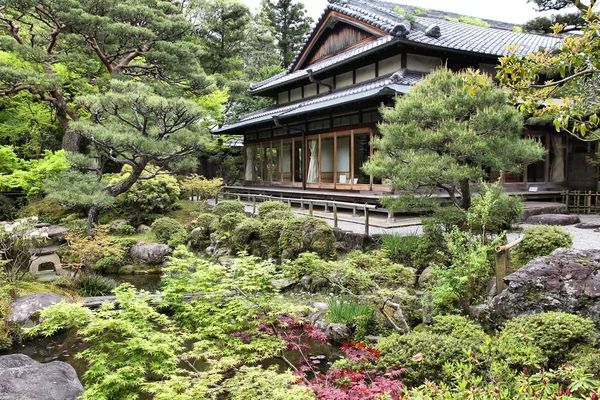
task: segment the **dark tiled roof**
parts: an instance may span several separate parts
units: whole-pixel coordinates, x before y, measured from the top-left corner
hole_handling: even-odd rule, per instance
[[[433,10],[429,10],[420,16],[416,16],[414,22],[402,21],[402,17],[392,10],[396,7],[400,7],[411,14],[417,8],[396,3],[373,0],[330,0],[318,24],[324,19],[328,11],[332,10],[365,22],[390,34],[375,41],[314,64],[304,69],[291,72],[298,62],[298,58],[312,38],[310,36],[287,71],[250,86],[251,92],[255,93],[288,82],[306,77],[308,68],[315,72],[328,68],[368,52],[377,50],[392,42],[406,42],[493,56],[501,56],[507,54],[508,45],[514,44],[518,46],[516,53],[527,54],[543,48],[549,49],[558,45],[561,39],[554,36],[515,32],[511,31],[512,24],[489,20],[484,20],[491,25],[487,28],[464,23],[446,20],[445,17],[460,18],[458,14]],[[436,38],[425,34],[426,29],[437,25],[440,29],[441,35]]]
[[[422,79],[423,74],[407,71],[403,69],[392,75],[375,79],[361,84],[357,84],[346,88],[335,90],[329,93],[321,94],[292,103],[288,103],[274,106],[260,110],[242,117],[238,123],[228,125],[214,131],[219,134],[268,121],[275,117],[285,118],[323,109],[367,98],[396,93],[406,93],[409,87]]]
[[[394,36],[385,36],[376,40],[326,59],[311,65],[309,68],[298,70],[290,73],[284,72],[276,75],[264,81],[250,85],[250,89],[253,90],[264,89],[290,81],[307,77],[308,73],[307,70],[309,69],[316,73],[326,69],[331,66],[358,56],[363,56],[368,52],[381,49],[395,41]]]

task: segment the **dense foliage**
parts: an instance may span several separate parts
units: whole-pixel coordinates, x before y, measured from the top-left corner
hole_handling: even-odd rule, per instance
[[[558,248],[571,248],[573,243],[573,239],[571,235],[562,228],[554,226],[537,226],[526,229],[523,235],[523,240],[516,248],[513,254],[514,259],[513,261],[516,266],[523,266],[535,258],[548,255]]]
[[[515,108],[507,104],[506,94],[496,88],[491,78],[477,72],[469,71],[457,73],[443,68],[429,74],[407,94],[397,100],[394,108],[382,110],[384,122],[379,127],[382,137],[374,142],[377,151],[364,168],[368,172],[384,179],[396,189],[411,191],[421,187],[431,190],[442,190],[448,193],[452,201],[462,209],[468,209],[471,204],[471,183],[487,177],[486,168],[498,171],[518,171],[522,165],[541,159],[546,152],[535,140],[521,139],[523,118]]]
[[[500,59],[500,66],[497,78],[501,84],[511,89],[510,99],[522,111],[533,116],[536,121],[553,121],[557,132],[564,131],[586,140],[598,140],[598,98],[597,82],[600,63],[598,48],[600,39],[597,33],[600,27],[595,0],[585,2],[577,0],[534,0],[541,9],[560,9],[575,5],[582,20],[576,22],[580,27],[582,35],[565,35],[560,44],[553,48],[547,48],[524,55],[519,55],[513,51]],[[569,27],[559,21],[550,28],[556,34]]]

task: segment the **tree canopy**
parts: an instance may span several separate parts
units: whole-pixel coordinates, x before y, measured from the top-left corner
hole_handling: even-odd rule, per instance
[[[597,0],[591,0],[587,5],[577,0],[544,2],[545,7],[559,6],[566,3],[571,3],[581,10],[586,22],[582,35],[567,35],[558,47],[551,49],[545,49],[525,55],[519,55],[512,51],[506,56],[501,58],[498,76],[500,84],[512,89],[510,98],[524,112],[544,121],[553,121],[557,131],[563,130],[585,140],[596,140],[600,138],[598,134],[600,95],[598,91],[600,75],[600,22],[594,10]],[[557,33],[564,27],[557,25],[554,28]]]
[[[501,90],[496,89],[492,80],[485,75],[472,71],[456,73],[446,69],[441,69],[431,73],[407,94],[397,99],[395,107],[382,110],[384,121],[379,127],[382,137],[374,142],[377,151],[365,167],[366,171],[387,180],[396,190],[436,189],[446,191],[454,203],[465,210],[469,207],[471,197],[469,184],[487,177],[486,169],[501,171],[515,171],[520,169],[522,164],[540,160],[545,152],[535,141],[521,138],[523,119],[518,110],[508,104],[506,94]]]
[[[538,17],[526,22],[522,27],[526,31],[545,34],[554,32],[553,26],[558,24],[563,27],[562,32],[566,32],[580,30],[585,27],[586,22],[583,13],[587,8],[580,1],[562,0],[528,0],[527,3],[534,3],[538,11],[559,11],[570,8],[577,8],[577,11],[569,13],[553,14],[549,16]]]
[[[75,96],[101,91],[109,76],[122,74],[135,77],[146,77],[175,83],[202,92],[209,84],[198,60],[197,47],[187,40],[191,29],[183,14],[180,6],[168,0],[66,0],[7,0],[0,8],[0,26],[5,32],[0,38],[0,49],[4,55],[0,60],[0,93],[9,96],[29,92],[41,101],[50,103],[64,132],[63,149],[70,151],[79,151],[79,137],[76,130],[68,130],[69,122],[80,120],[82,111],[72,102]]]
[[[101,191],[104,195],[115,197],[127,191],[139,180],[149,179],[168,169],[173,170],[185,167],[194,167],[196,163],[194,155],[208,143],[208,128],[205,120],[210,114],[195,102],[184,98],[163,97],[144,84],[130,81],[113,81],[109,93],[83,96],[76,99],[77,104],[89,110],[92,118],[72,123],[69,128],[90,142],[93,150],[90,157],[83,156],[71,157],[80,169],[94,171],[99,178],[94,181],[89,179],[81,180],[90,183],[90,188],[81,191],[92,194]],[[53,199],[69,204],[78,199],[70,192],[74,189],[70,183],[73,179],[73,174],[60,176],[58,182],[51,186]],[[116,182],[102,183],[101,179],[106,161],[121,166],[129,166],[131,171]],[[100,204],[94,202],[88,205],[88,228],[90,232],[100,207],[108,202],[104,201]]]
[[[271,27],[275,33],[281,58],[281,66],[286,67],[292,63],[295,55],[301,48],[304,41],[304,37],[308,34],[313,21],[312,18],[306,15],[306,10],[303,3],[296,3],[292,0],[263,0],[262,5],[262,11],[267,25]]]

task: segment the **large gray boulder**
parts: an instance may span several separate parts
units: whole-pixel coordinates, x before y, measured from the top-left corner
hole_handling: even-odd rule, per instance
[[[0,400],[74,400],[83,394],[84,390],[73,367],[66,363],[59,361],[42,364],[23,354],[0,356]]]
[[[526,224],[541,225],[552,225],[556,226],[558,225],[562,226],[567,225],[573,225],[581,222],[579,217],[577,215],[559,214],[542,214],[530,216],[525,222]]]
[[[63,301],[72,302],[70,299],[64,296],[53,293],[44,293],[42,292],[24,296],[11,303],[7,319],[9,322],[16,323],[26,328],[29,328],[34,326],[40,322],[39,311],[52,305]]]
[[[131,257],[136,261],[140,263],[148,264],[152,265],[161,264],[165,261],[166,257],[171,254],[173,250],[168,246],[164,244],[160,244],[156,243],[148,244],[140,242],[132,246],[130,252]]]
[[[327,325],[325,332],[327,336],[328,340],[338,343],[344,343],[349,341],[352,335],[352,334],[349,328],[346,324],[334,323],[330,323],[332,324]]]
[[[505,282],[508,286],[501,294],[493,298],[487,307],[486,314],[497,323],[524,314],[533,314],[548,311],[557,311],[578,314],[592,319],[600,327],[600,269],[600,250],[558,249],[548,256],[536,258],[520,269],[505,278]]]

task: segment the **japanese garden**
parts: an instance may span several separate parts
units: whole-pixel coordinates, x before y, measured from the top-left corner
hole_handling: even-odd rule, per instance
[[[521,0],[541,15],[521,24],[446,11],[444,1],[436,9],[381,0],[328,0],[315,15],[314,3],[284,0],[2,0],[0,8],[0,400],[117,400],[122,399],[213,400],[598,399],[600,386],[600,18],[596,0]]]

